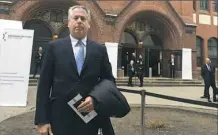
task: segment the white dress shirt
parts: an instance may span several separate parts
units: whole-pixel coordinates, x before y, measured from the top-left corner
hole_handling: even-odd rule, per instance
[[[79,48],[80,47],[75,45],[78,43],[78,39],[75,39],[75,38],[71,36],[71,35],[70,33],[70,37],[73,50],[74,54],[74,55],[76,58]],[[87,37],[84,38],[80,41],[82,41],[84,45],[84,59],[86,55],[86,47],[87,43],[86,40],[87,42]]]
[[[207,63],[206,65],[208,70],[211,71],[210,67]]]
[[[172,65],[175,65],[174,60],[174,58],[172,58],[171,61],[172,61]]]

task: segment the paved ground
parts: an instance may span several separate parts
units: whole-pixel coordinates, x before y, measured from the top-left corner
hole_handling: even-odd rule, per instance
[[[199,112],[199,109],[195,109],[191,111],[189,111],[177,108],[173,108],[153,107],[154,106],[148,107],[148,106],[144,109],[146,110],[145,115],[145,124],[144,128],[145,135],[217,135],[217,115],[214,114],[214,111],[211,110],[206,113]],[[0,123],[0,135],[38,135],[35,127],[33,124],[34,112],[30,112],[21,115],[10,118]],[[112,120],[113,125],[116,135],[140,135],[140,109],[136,107],[133,107],[130,113],[126,117],[119,119],[114,117]]]
[[[206,99],[200,99],[200,95],[201,97],[203,92],[203,87],[146,87],[142,88],[138,87],[123,87],[121,88],[126,88],[139,90],[144,89],[150,92],[151,92],[168,95],[191,99],[196,100],[206,101]],[[28,106],[26,107],[0,107],[0,122],[10,117],[27,112],[34,111],[35,109],[35,103],[36,91],[36,87],[29,87],[28,98]],[[205,107],[194,105],[176,102],[167,100],[150,97],[146,97],[146,104],[157,105],[166,105],[166,106],[170,105],[176,106],[196,108],[200,108],[212,110],[217,111],[217,109],[215,108]],[[140,95],[125,93],[124,94],[131,105],[139,105],[141,101],[139,100],[141,99]]]

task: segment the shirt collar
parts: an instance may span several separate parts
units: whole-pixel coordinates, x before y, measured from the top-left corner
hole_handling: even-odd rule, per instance
[[[70,37],[71,41],[73,47],[76,47],[74,46],[78,43],[78,39],[75,39],[70,33]],[[87,36],[81,40],[86,47],[87,42]]]

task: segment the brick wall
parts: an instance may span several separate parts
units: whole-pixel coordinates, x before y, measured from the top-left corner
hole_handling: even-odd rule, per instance
[[[196,66],[196,50],[195,44],[196,44],[195,37],[196,35],[200,36],[205,40],[204,49],[204,56],[207,56],[207,40],[211,37],[218,37],[217,32],[217,26],[207,25],[203,25],[198,23],[199,19],[198,16],[200,12],[198,5],[196,8],[196,12],[193,11],[193,5],[192,1],[171,1],[169,6],[166,1],[108,1],[100,0],[102,1],[97,1],[97,5],[91,2],[81,1],[76,1],[80,3],[80,4],[88,6],[92,12],[92,38],[96,40],[101,43],[108,42],[119,42],[121,38],[122,33],[125,27],[128,22],[142,11],[151,11],[155,13],[158,13],[162,16],[159,18],[165,18],[163,20],[169,28],[171,27],[171,37],[167,39],[165,43],[167,48],[175,49],[180,50],[184,47],[189,47],[193,49],[193,68],[194,76],[197,76],[198,72]],[[31,14],[37,10],[49,8],[54,6],[61,5],[60,7],[64,8],[77,3],[70,1],[66,2],[66,1],[56,3],[56,4],[49,1],[45,2],[33,1],[21,1],[14,5],[12,7],[15,12],[9,15],[0,14],[0,18],[9,19],[20,20],[25,21],[30,18]],[[196,33],[188,34],[184,32],[185,28],[184,22],[189,24],[193,24],[193,13],[196,13],[196,18],[197,24]],[[110,25],[106,24],[105,20],[105,13],[114,14],[118,14],[116,25]],[[211,12],[205,13],[212,16],[216,14]],[[197,0],[197,6],[199,3]]]

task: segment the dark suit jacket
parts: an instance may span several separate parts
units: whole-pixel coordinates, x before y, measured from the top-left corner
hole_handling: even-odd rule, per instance
[[[215,83],[215,67],[211,64],[209,64],[211,69],[211,71],[209,71],[206,65],[207,64],[203,64],[202,68],[201,69],[201,75],[205,82],[205,84],[211,85],[209,84],[214,83]]]
[[[106,47],[95,42],[87,39],[86,56],[84,64],[80,75],[78,74],[74,55],[73,50],[71,43],[70,36],[50,42],[47,47],[43,62],[39,81],[38,86],[36,106],[35,124],[51,123],[54,135],[72,135],[70,134],[79,135],[95,135],[99,127],[98,118],[94,119],[87,124],[84,123],[77,115],[68,105],[67,102],[73,97],[77,95],[77,94],[81,94],[84,98],[87,97],[95,85],[102,79],[107,79],[111,81],[115,82],[112,72],[111,65],[108,58]],[[105,121],[105,124],[111,125],[109,118]]]
[[[35,53],[35,62],[39,64],[41,64],[43,57],[43,52],[41,57],[38,51]]]
[[[168,63],[171,65],[169,66],[173,66],[172,64],[172,60],[171,57],[168,61]],[[176,65],[176,59],[174,57],[174,66]]]
[[[137,75],[139,75],[139,76],[144,74],[144,60],[140,58],[139,59],[138,58],[136,62],[137,64],[136,68],[137,66]]]
[[[128,76],[130,77],[134,77],[135,73],[135,69],[134,65],[128,64]],[[132,67],[134,70],[132,72]]]

